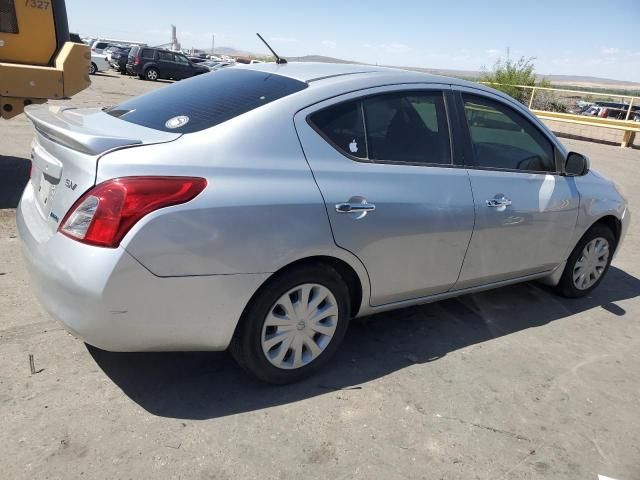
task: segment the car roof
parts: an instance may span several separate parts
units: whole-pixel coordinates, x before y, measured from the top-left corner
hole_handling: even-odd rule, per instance
[[[391,83],[398,81],[429,83],[437,83],[463,85],[472,85],[477,88],[478,84],[459,79],[421,72],[405,70],[402,69],[361,64],[337,63],[291,62],[284,64],[272,63],[242,65],[238,67],[241,68],[276,74],[288,77],[311,84],[317,82],[353,75],[358,76],[365,75],[369,78],[376,77],[382,79],[390,77],[396,77]]]

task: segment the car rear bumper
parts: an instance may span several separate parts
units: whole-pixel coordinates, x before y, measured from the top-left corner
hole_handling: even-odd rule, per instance
[[[52,235],[36,209],[33,190],[29,184],[22,197],[17,214],[17,223],[23,253],[36,295],[49,313],[75,335],[94,346],[112,351],[223,350],[227,348],[244,307],[269,274],[223,275],[176,277],[158,277],[149,272],[123,248],[109,249],[85,245],[58,233]]]

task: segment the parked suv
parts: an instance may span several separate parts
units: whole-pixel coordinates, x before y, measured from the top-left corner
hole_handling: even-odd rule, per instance
[[[111,59],[111,66],[115,69],[122,74],[127,74],[126,67],[127,65],[129,52],[131,51],[131,47],[121,47],[112,52]]]
[[[167,50],[163,49],[133,46],[129,54],[126,68],[127,72],[133,75],[137,75],[142,79],[154,81],[160,79],[170,79],[179,80],[192,77],[201,74],[210,72],[208,68],[196,65],[189,61],[185,55]]]

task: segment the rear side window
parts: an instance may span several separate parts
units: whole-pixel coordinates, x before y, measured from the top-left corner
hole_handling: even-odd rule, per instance
[[[310,119],[312,124],[319,133],[337,149],[348,155],[363,159],[367,158],[367,152],[363,118],[362,105],[360,101],[353,101],[340,104],[326,109],[314,114]]]
[[[365,98],[364,107],[369,158],[373,160],[426,164],[451,164],[450,138],[444,101],[442,93],[418,92],[403,92]]]
[[[463,94],[465,114],[468,123],[474,154],[473,166],[504,169],[546,172],[552,172],[556,171],[552,144],[540,130],[520,114],[508,106],[483,97]]]
[[[174,58],[172,53],[168,52],[167,52],[162,51],[158,52],[158,59],[162,61],[173,61]]]
[[[154,57],[154,51],[151,49],[143,49],[142,52],[141,56],[144,58],[153,59]]]
[[[236,69],[227,69],[199,76],[153,91],[106,110],[108,114],[129,122],[162,131],[180,133],[190,133],[200,131],[214,126],[274,101],[305,89],[308,84],[291,78],[259,71]]]
[[[450,136],[444,99],[442,92],[414,92],[410,91],[377,95],[332,106],[311,115],[309,121],[313,128],[337,149],[348,156],[374,161],[419,164],[451,164]]]

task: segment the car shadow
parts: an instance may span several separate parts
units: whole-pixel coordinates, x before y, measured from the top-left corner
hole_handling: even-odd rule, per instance
[[[18,157],[0,155],[0,209],[9,209],[16,208],[18,204],[24,189],[29,180],[29,176],[31,164],[29,159]]]
[[[549,323],[593,308],[602,308],[618,316],[626,315],[626,311],[615,302],[640,296],[640,280],[613,266],[602,283],[589,297],[569,300],[557,296],[548,288],[535,283],[526,283],[430,304],[367,317],[364,322],[353,322],[335,358],[318,374],[300,383],[278,387],[263,384],[244,373],[226,352],[160,353],[109,353],[87,345],[88,350],[102,370],[135,402],[154,415],[183,419],[210,419],[282,405],[338,390],[360,388],[361,384],[383,377],[413,364],[433,362],[456,350],[530,328],[541,327]]]

